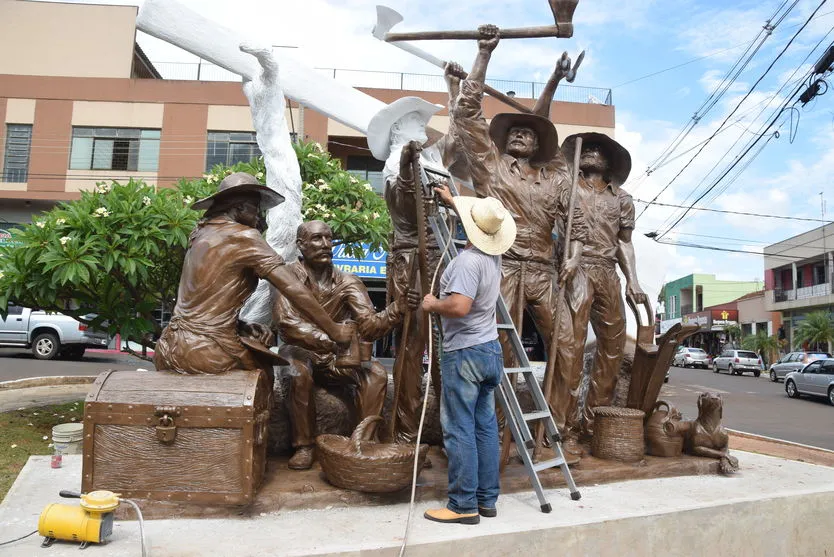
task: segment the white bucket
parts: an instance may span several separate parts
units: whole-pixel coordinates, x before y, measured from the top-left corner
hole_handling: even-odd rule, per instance
[[[82,454],[83,423],[65,423],[56,425],[52,429],[52,436],[55,454],[67,455],[70,454]]]

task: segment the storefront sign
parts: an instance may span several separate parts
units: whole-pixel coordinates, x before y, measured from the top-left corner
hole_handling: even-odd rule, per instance
[[[700,330],[710,330],[712,323],[712,317],[709,312],[700,312],[696,313],[684,315],[681,322],[685,325],[689,325],[694,324],[699,326]]]
[[[22,242],[15,240],[9,228],[0,228],[0,247],[13,246],[21,245]]]
[[[343,272],[353,274],[359,277],[385,279],[386,277],[386,266],[387,252],[383,250],[373,252],[369,251],[369,245],[363,243],[363,248],[365,251],[365,258],[359,259],[350,257],[345,253],[344,246],[334,246],[333,251],[333,263],[337,268]]]
[[[713,330],[722,330],[726,327],[732,325],[738,325],[738,310],[711,310],[712,324]]]

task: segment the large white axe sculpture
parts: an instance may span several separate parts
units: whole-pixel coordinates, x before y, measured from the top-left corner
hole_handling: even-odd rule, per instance
[[[251,39],[204,17],[175,0],[146,0],[138,12],[137,29],[174,45],[241,76],[245,93],[250,103],[258,144],[264,156],[267,173],[267,185],[283,195],[287,201],[269,212],[267,238],[271,246],[288,262],[296,258],[295,240],[297,227],[301,222],[301,180],[299,166],[292,146],[285,116],[285,94],[291,99],[365,134],[372,117],[388,105],[381,101],[324,75],[283,53],[251,46]],[[271,298],[268,284],[262,282],[242,312],[246,320],[268,323],[271,312]]]

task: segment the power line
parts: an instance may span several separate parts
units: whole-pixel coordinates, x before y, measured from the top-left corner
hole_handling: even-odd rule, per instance
[[[674,242],[667,240],[662,242],[660,238],[651,238],[656,242],[660,244],[714,251],[753,255],[764,258],[765,254],[755,251],[726,248],[705,245],[686,242]],[[769,257],[777,257],[795,261],[807,259],[807,257],[794,256],[774,254],[766,254]]]
[[[710,142],[717,136],[719,131],[726,125],[729,120],[739,109],[773,68],[776,63],[793,43],[798,36],[811,21],[822,6],[828,0],[822,0],[812,14],[792,37],[764,72],[725,118],[716,130],[683,167],[657,194],[652,201],[653,202],[675,182],[692,163],[703,151]],[[637,218],[643,215],[648,208],[647,205]],[[693,119],[699,115],[696,114]]]
[[[804,221],[830,223],[831,221],[813,218],[785,216],[780,215],[766,214],[747,212],[724,210],[690,206],[658,202],[651,202],[638,199],[634,199],[635,202],[660,206],[675,208],[687,208],[691,210],[728,214],[732,214],[746,216],[787,220]]]
[[[705,55],[697,57],[675,65],[638,77],[611,87],[612,90],[621,87],[668,72],[705,59],[711,58],[729,51],[734,50],[749,43],[749,41],[746,41],[733,46],[711,52]],[[834,10],[817,15],[814,19],[818,19],[834,13]],[[798,27],[801,23],[784,28],[789,29]]]
[[[737,103],[735,107],[719,126],[719,131],[754,91],[792,44],[809,23],[818,10],[822,7],[827,0],[822,1],[803,25],[794,35],[767,68],[741,100]],[[673,184],[702,152],[708,143],[705,143],[699,150],[659,193],[655,197],[652,202],[656,201],[660,194]],[[729,169],[722,175],[721,179],[734,168],[761,138],[759,137],[740,155]],[[688,210],[660,236],[661,237],[667,233],[679,223],[688,212]],[[717,185],[718,181],[693,202],[693,206],[698,202]],[[718,129],[709,137],[710,141],[717,135]],[[768,128],[772,126],[781,114],[781,110],[780,113],[771,123]],[[789,97],[790,100],[796,93]],[[772,134],[768,140],[772,139]],[[643,211],[647,209],[648,205]]]
[[[760,116],[773,100],[777,98],[803,66],[811,57],[834,30],[833,28],[826,33],[808,53],[788,78],[784,81],[780,87],[767,101],[766,107],[760,111],[756,118]],[[713,202],[729,188],[746,170],[764,149],[764,144],[739,168],[732,177],[728,180],[707,199],[705,203],[709,204]],[[744,136],[741,133],[731,147],[724,152],[718,162],[714,166],[714,170],[718,170],[718,165],[729,155]],[[783,105],[772,112],[770,116],[782,114],[790,100],[799,91],[795,90],[791,95],[786,97],[786,101]],[[767,130],[768,125],[762,125],[757,132],[749,132],[750,125],[744,131],[751,134],[756,138],[756,143]],[[709,171],[685,199],[684,204],[700,188],[713,172]],[[798,85],[804,83],[810,76],[813,71],[809,69],[801,78],[793,83]],[[722,180],[737,162],[736,160],[718,180]],[[675,217],[670,215],[659,228],[662,228]],[[778,128],[775,133],[778,139]]]

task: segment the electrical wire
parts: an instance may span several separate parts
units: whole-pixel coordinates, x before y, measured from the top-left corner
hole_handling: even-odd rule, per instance
[[[405,552],[415,503],[417,478],[419,470],[419,450],[427,407],[428,397],[431,385],[431,373],[428,373],[421,413],[415,445],[415,452],[411,494],[406,524],[402,543],[398,557],[403,557]],[[451,226],[447,225],[449,232],[449,237],[440,254],[440,260],[441,262],[450,246],[454,235]],[[434,365],[433,354],[433,334],[428,334],[428,354],[429,366]],[[436,267],[431,281],[430,292],[434,292],[437,278],[441,265],[439,262]]]
[[[147,557],[148,555],[145,542],[144,523],[143,516],[141,510],[137,504],[133,501],[129,499],[119,499],[122,501],[126,502],[131,505],[134,509],[136,513],[139,523],[140,537],[141,551],[142,557]]]
[[[726,210],[714,209],[703,207],[690,207],[685,205],[657,202],[652,203],[652,205],[674,208],[690,208],[691,210],[727,214],[765,218],[801,221],[829,223],[834,222],[832,221],[814,218],[796,217],[768,214]],[[646,204],[650,204],[650,202],[639,199],[633,199],[634,202]]]
[[[655,196],[652,200],[653,202],[674,183],[703,151],[710,142],[717,136],[719,131],[726,125],[729,120],[739,109],[755,90],[785,53],[788,49],[811,21],[827,0],[822,1],[799,29],[792,37],[744,96],[724,119],[715,132],[712,133],[708,139],[681,169]],[[640,218],[648,208],[646,205],[636,220]]]
[[[775,18],[786,4],[788,0],[785,0],[765,23],[759,32],[750,43],[747,48],[737,60],[707,98],[695,112],[689,121],[673,140],[649,166],[646,173],[650,174],[666,161],[671,154],[678,148],[695,127],[716,105],[750,63],[778,25],[797,4],[799,0],[794,0],[794,2],[776,22],[772,23]]]
[[[39,532],[38,531],[37,529],[23,536],[10,540],[2,542],[0,542],[0,546],[8,545],[18,541],[22,540],[31,536]]]

